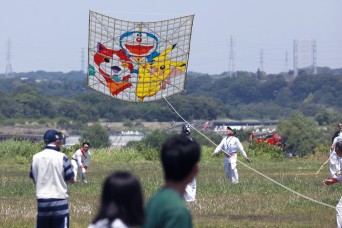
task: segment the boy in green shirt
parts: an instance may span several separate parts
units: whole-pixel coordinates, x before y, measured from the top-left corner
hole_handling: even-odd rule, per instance
[[[192,219],[190,211],[188,210],[183,201],[183,194],[187,185],[197,174],[199,170],[199,162],[201,154],[201,150],[199,145],[195,140],[191,141],[180,135],[176,135],[165,141],[160,152],[160,156],[164,172],[165,186],[153,195],[149,201],[146,208],[146,222],[143,227],[146,228],[175,228],[173,227],[182,228],[192,227]]]

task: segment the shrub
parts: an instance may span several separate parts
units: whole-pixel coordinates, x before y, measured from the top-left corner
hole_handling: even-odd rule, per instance
[[[86,127],[84,131],[82,132],[80,142],[86,142],[86,141],[90,143],[92,147],[96,148],[100,148],[109,147],[110,145],[109,134],[106,129],[99,124],[94,124],[94,125]]]
[[[249,144],[248,148],[248,152],[247,152],[250,157],[252,157],[264,159],[279,159],[284,157],[284,154],[281,148],[281,147],[270,145],[267,143],[258,143],[254,141],[253,141]]]

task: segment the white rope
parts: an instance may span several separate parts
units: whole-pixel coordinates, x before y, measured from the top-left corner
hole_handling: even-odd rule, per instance
[[[325,165],[329,162],[330,158],[328,158],[327,161],[325,161],[316,173],[316,176],[318,174],[323,167]]]
[[[336,209],[335,206],[330,205],[316,200],[306,196],[291,189],[278,182],[267,176],[258,171],[251,167],[238,160],[237,161],[249,169],[262,176],[278,185],[295,194],[306,199],[319,204],[335,209]],[[208,140],[214,145],[217,146],[214,142],[205,135],[192,126],[189,122],[184,119],[178,112],[170,103],[166,98],[167,97],[163,96],[164,99],[173,110],[184,122],[188,124],[197,132]]]

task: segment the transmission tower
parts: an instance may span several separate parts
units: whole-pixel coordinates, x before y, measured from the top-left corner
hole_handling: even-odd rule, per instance
[[[261,72],[264,72],[264,68],[263,63],[264,62],[263,57],[263,49],[260,49],[260,68],[259,68]]]
[[[82,73],[86,72],[84,71],[85,67],[84,54],[84,48],[82,48],[81,57],[81,69]]]
[[[312,43],[313,59],[313,74],[317,74],[317,67],[316,63],[317,65],[317,60],[316,53],[317,49],[316,44],[316,40],[313,40]]]
[[[297,40],[294,40],[293,43],[293,52],[294,68],[294,77],[297,77],[298,75],[298,44]]]
[[[12,78],[13,76],[12,68],[10,58],[11,60],[11,42],[9,38],[7,46],[7,62],[6,67],[5,78]]]
[[[288,72],[289,71],[288,60],[288,53],[286,50],[285,57],[285,72]]]
[[[316,59],[316,41],[314,40],[294,40],[293,46],[294,62],[294,76],[296,77],[298,74],[298,69],[308,71],[313,74],[317,74]]]
[[[234,43],[233,38],[231,35],[230,42],[230,51],[229,64],[228,69],[229,75],[231,78],[234,74],[236,77],[235,66],[235,62],[234,57],[235,53],[234,52]]]

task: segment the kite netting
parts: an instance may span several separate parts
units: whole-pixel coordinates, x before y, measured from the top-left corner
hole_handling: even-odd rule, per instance
[[[179,93],[184,90],[190,49],[190,45],[193,21],[194,15],[156,22],[134,22],[119,20],[94,12],[90,11],[89,18],[88,64],[88,86],[93,89],[111,97],[126,101],[139,102],[153,101]]]

